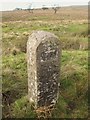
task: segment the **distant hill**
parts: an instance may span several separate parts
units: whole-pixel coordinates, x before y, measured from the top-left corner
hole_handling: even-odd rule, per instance
[[[70,6],[64,6],[61,8],[78,8],[79,9],[84,8],[88,8],[88,5],[74,5]]]

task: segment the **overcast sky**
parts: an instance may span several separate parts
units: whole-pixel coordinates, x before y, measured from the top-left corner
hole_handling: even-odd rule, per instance
[[[50,7],[55,5],[63,7],[62,6],[80,5],[88,5],[88,0],[0,0],[0,10],[12,10],[16,8],[28,8],[29,4],[32,3],[32,8],[38,8],[43,6],[43,5],[47,6],[51,6]]]

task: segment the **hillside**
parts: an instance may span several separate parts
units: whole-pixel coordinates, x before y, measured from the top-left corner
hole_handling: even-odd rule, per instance
[[[33,10],[33,14],[31,13],[27,10],[20,10],[8,11],[4,11],[2,12],[3,20],[2,18],[3,22],[9,21],[7,22],[12,21],[21,21],[19,20],[24,21],[26,21],[35,20],[33,21],[40,20],[38,21],[42,20],[46,21],[50,20],[48,21],[52,20],[50,21],[56,20],[54,21],[60,20],[58,21],[62,20],[60,21],[67,20],[84,20],[88,19],[88,7],[86,6],[81,6],[83,7],[79,6],[81,7],[78,6],[74,7],[76,6],[73,6],[69,7],[62,7],[58,10],[56,15],[54,14],[54,10],[52,9],[43,10],[41,9]]]

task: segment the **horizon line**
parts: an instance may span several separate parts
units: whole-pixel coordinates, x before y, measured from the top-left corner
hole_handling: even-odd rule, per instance
[[[45,5],[44,7],[51,8],[54,7],[62,7],[60,8],[65,7],[73,7],[82,6],[86,6],[90,5],[89,3],[88,5],[86,4],[81,5],[83,4],[77,4],[79,5],[71,4],[73,5],[68,5],[56,6],[50,6],[46,5],[48,6]],[[16,8],[24,10],[28,10],[28,8],[17,7],[15,8],[4,10],[0,10],[0,12],[7,11],[12,11],[16,9]],[[42,9],[43,7],[42,5],[42,7],[38,7],[40,6],[32,8],[35,9]]]

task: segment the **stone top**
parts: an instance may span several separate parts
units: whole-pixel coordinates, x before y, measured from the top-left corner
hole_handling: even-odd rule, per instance
[[[44,31],[33,31],[31,35],[30,34],[29,39],[27,43],[30,47],[31,46],[30,48],[34,48],[32,47],[36,48],[37,48],[40,43],[42,42],[43,44],[43,41],[48,40],[49,40],[50,37],[50,39],[53,38],[58,41],[58,37],[56,36],[52,33]],[[30,41],[29,42],[29,40],[30,40]]]

